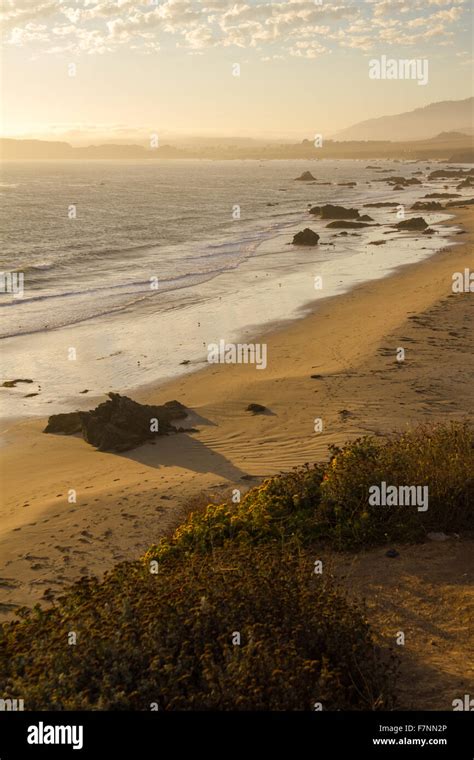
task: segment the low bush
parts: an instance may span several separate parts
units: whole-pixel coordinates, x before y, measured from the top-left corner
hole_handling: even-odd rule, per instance
[[[239,543],[253,544],[273,540],[283,541],[295,536],[305,545],[319,538],[337,550],[367,547],[394,541],[419,541],[430,531],[458,531],[474,527],[474,429],[467,423],[453,423],[448,425],[426,426],[381,441],[369,436],[357,440],[341,448],[333,447],[331,458],[326,465],[306,465],[290,473],[271,478],[249,491],[239,504],[227,503],[210,505],[207,509],[192,513],[171,537],[150,548],[145,559],[165,559],[197,551],[208,551],[230,538]],[[428,486],[428,510],[419,512],[416,505],[384,506],[369,504],[370,487],[383,483],[395,486]]]
[[[24,698],[26,709],[115,709],[150,710],[152,705],[162,710],[311,710],[317,702],[325,709],[388,709],[392,708],[396,665],[378,649],[360,607],[348,601],[325,571],[323,579],[312,571],[316,542],[338,549],[363,548],[391,541],[418,541],[429,531],[461,531],[473,527],[474,493],[474,434],[469,423],[452,423],[408,432],[382,441],[367,436],[333,451],[327,465],[306,466],[253,487],[238,504],[194,504],[195,510],[171,537],[152,547],[140,561],[119,564],[101,581],[85,578],[73,585],[57,605],[47,610],[22,611],[19,620],[0,627],[0,693],[4,699]],[[383,483],[393,486],[428,486],[428,510],[419,512],[416,505],[388,506],[370,504],[370,489]]]
[[[313,710],[316,703],[333,710],[388,709],[392,707],[396,665],[374,642],[361,607],[349,602],[330,578],[315,575],[312,557],[271,544],[251,550],[228,543],[219,551],[168,566],[153,575],[140,563],[122,563],[101,582],[85,578],[73,586],[52,610],[25,612],[23,621],[3,625],[0,639],[0,694],[24,699],[26,709],[78,710],[87,709],[144,710]],[[71,632],[77,635],[77,644],[70,644]]]
[[[422,540],[429,531],[448,532],[474,528],[474,431],[468,424],[454,423],[449,425],[422,426],[415,430],[390,438],[382,444],[371,437],[361,438],[341,449],[333,448],[331,461],[325,472],[321,486],[322,497],[318,511],[319,517],[327,526],[327,537],[335,548],[350,549],[396,541],[414,542]],[[427,503],[418,509],[418,505],[387,506],[372,504],[369,495],[371,486],[379,486],[383,481],[388,486],[427,486]]]

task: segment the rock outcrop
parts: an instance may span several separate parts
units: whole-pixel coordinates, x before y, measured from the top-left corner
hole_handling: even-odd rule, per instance
[[[395,176],[386,179],[387,183],[394,184],[398,186],[402,186],[417,185],[421,184],[421,181],[415,177],[407,178],[400,176]]]
[[[15,387],[19,383],[26,383],[28,384],[33,383],[33,379],[23,379],[19,378],[21,379],[16,379],[9,381],[5,381],[3,382],[1,387],[7,388],[11,388]]]
[[[434,192],[436,193],[431,193],[424,196],[426,198],[440,198],[449,199],[453,198],[462,197],[460,194],[454,193],[444,193]]]
[[[396,207],[401,204],[397,202],[379,202],[375,203],[370,203],[364,204],[363,208],[371,208]]]
[[[461,169],[454,169],[450,170],[442,169],[440,170],[436,170],[430,173],[428,177],[429,180],[433,180],[446,178],[465,178],[469,176],[474,176],[474,169],[467,170]]]
[[[446,204],[446,208],[451,207],[456,207],[472,205],[474,204],[474,199],[467,199],[463,200],[455,201],[450,201]]]
[[[327,226],[327,228],[344,229],[355,229],[376,226],[367,222],[348,221],[342,220],[340,221],[336,221],[330,222]]]
[[[62,413],[53,415],[49,417],[47,425],[43,432],[50,433],[70,435],[82,432],[82,425],[79,411],[78,412]]]
[[[155,437],[182,431],[172,426],[172,420],[183,419],[188,415],[186,409],[179,401],[170,401],[161,406],[157,405],[144,405],[116,393],[108,393],[109,400],[98,405],[93,411],[52,415],[49,419],[44,433],[62,433],[68,435],[81,432],[86,441],[101,451],[111,451],[122,452],[138,447]]]
[[[266,412],[267,408],[264,406],[260,404],[256,403],[252,403],[247,406],[246,411],[251,412],[254,414],[262,414]]]
[[[404,220],[395,225],[397,229],[401,230],[416,231],[422,231],[429,227],[425,220],[421,217],[415,217],[413,218]]]
[[[322,206],[315,206],[310,209],[311,214],[319,216],[323,219],[327,220],[344,219],[359,219],[359,210],[352,208],[346,208],[342,206],[330,204],[326,204]]]
[[[304,230],[299,232],[294,235],[292,243],[293,245],[314,246],[318,244],[319,239],[319,235],[309,228],[305,228]]]
[[[316,181],[316,178],[309,171],[305,171],[294,181]]]
[[[438,202],[432,201],[422,202],[424,201],[418,201],[412,205],[411,210],[424,210],[431,211],[443,209],[442,204]]]

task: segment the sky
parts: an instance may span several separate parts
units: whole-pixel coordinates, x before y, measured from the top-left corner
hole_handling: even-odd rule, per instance
[[[77,0],[0,0],[0,14],[3,44],[2,62],[1,135],[67,140],[75,144],[145,140],[149,134],[158,134],[161,142],[192,135],[276,139],[301,139],[319,134],[327,136],[364,119],[407,111],[438,101],[463,99],[472,95],[472,13],[469,0],[287,0],[283,2],[223,0]],[[369,78],[369,60],[382,57],[429,60],[429,83],[420,86],[416,80],[379,80]]]

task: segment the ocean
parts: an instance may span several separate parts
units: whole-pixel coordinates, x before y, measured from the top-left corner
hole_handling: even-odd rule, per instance
[[[343,236],[308,214],[308,206],[331,202],[361,209],[363,203],[399,200],[407,207],[428,192],[442,189],[442,182],[413,186],[397,193],[384,180],[392,173],[408,176],[441,166],[435,162],[345,161],[240,161],[152,160],[144,161],[63,161],[7,162],[2,165],[0,184],[0,214],[1,238],[0,271],[23,273],[23,297],[0,291],[0,336],[2,344],[2,381],[23,377],[34,380],[32,385],[0,390],[1,411],[7,417],[49,413],[89,405],[83,391],[96,398],[110,390],[124,391],[194,370],[206,360],[206,343],[256,334],[268,325],[298,317],[318,299],[346,291],[359,282],[386,275],[395,268],[432,254],[447,242],[449,226],[432,237],[396,231],[387,226],[397,221],[393,208],[365,209],[380,225]],[[320,245],[309,250],[291,246],[292,234],[307,225],[320,234]],[[294,181],[306,169],[313,173],[318,184]],[[430,225],[448,217],[446,213],[422,213]],[[313,279],[324,274],[324,288],[316,292]],[[384,246],[369,246],[369,242],[385,237]],[[355,188],[343,184],[356,181]]]

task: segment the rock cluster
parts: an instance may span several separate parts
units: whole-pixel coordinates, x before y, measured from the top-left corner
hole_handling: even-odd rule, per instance
[[[101,451],[110,451],[123,452],[137,447],[157,436],[167,435],[168,433],[182,431],[172,426],[172,420],[183,419],[188,415],[186,409],[179,401],[171,401],[161,405],[146,405],[140,404],[127,397],[114,393],[108,393],[109,400],[98,405],[95,409],[85,412],[75,412],[50,416],[44,433],[62,433],[67,435],[81,433],[86,441]]]

